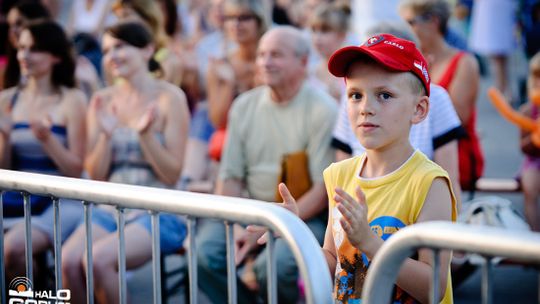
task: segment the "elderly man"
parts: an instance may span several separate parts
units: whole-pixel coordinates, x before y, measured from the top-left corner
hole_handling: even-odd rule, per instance
[[[228,134],[216,188],[216,194],[231,196],[241,196],[246,192],[250,198],[266,201],[274,201],[283,155],[305,150],[307,156],[309,173],[313,186],[298,199],[299,214],[321,243],[323,239],[326,226],[326,194],[321,173],[333,160],[334,152],[330,145],[332,131],[337,115],[337,103],[327,94],[310,85],[306,79],[306,66],[309,53],[309,45],[300,31],[291,27],[276,27],[265,34],[260,40],[256,62],[260,79],[264,85],[251,90],[239,96],[235,101],[229,114]],[[226,257],[224,228],[222,222],[206,221],[201,225],[197,239],[198,244],[199,286],[214,303],[221,303],[227,298],[226,271]],[[279,303],[294,303],[298,297],[297,281],[298,277],[296,264],[292,253],[283,240],[278,239],[274,247],[277,260],[278,292]],[[257,289],[264,298],[266,291],[266,255],[264,251],[256,257],[253,268],[257,280],[249,288],[241,280],[238,285],[240,303],[253,301],[252,291]],[[248,253],[255,249],[258,235],[247,232],[240,226],[234,228],[237,247],[237,263],[241,263]]]

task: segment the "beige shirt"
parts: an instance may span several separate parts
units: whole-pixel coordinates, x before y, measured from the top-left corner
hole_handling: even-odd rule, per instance
[[[282,105],[275,102],[271,99],[269,87],[264,86],[258,87],[242,94],[236,99],[229,114],[228,125],[228,133],[222,157],[219,177],[223,180],[230,178],[237,178],[245,182],[250,198],[268,201],[274,201],[281,161],[283,155],[304,150],[307,152],[312,182],[323,182],[322,172],[334,160],[334,151],[330,145],[332,132],[337,116],[337,103],[325,92],[316,88],[305,82],[296,96],[289,103]]]

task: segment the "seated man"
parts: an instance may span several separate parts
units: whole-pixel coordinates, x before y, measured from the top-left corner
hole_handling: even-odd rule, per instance
[[[242,94],[234,101],[228,120],[228,133],[215,192],[220,195],[241,196],[245,191],[250,198],[274,202],[283,155],[303,151],[307,153],[309,174],[312,182],[311,188],[298,198],[299,213],[321,244],[324,237],[327,213],[326,193],[321,172],[334,160],[334,151],[330,145],[332,129],[335,123],[337,114],[337,103],[326,93],[310,85],[306,80],[306,67],[309,50],[309,44],[303,37],[301,32],[291,27],[277,27],[266,33],[260,40],[256,62],[263,85]],[[214,303],[222,303],[227,296],[226,249],[223,223],[207,220],[201,226],[197,235],[199,286]],[[275,252],[277,261],[278,295],[279,303],[295,303],[298,297],[297,268],[293,255],[283,239],[276,239]],[[246,231],[237,225],[235,231],[237,263],[241,263],[248,252],[255,248],[258,235]],[[258,289],[264,298],[266,291],[266,255],[264,251],[256,257],[254,268],[256,283],[251,289]],[[252,301],[254,296],[243,282],[238,283],[238,299],[240,303]]]

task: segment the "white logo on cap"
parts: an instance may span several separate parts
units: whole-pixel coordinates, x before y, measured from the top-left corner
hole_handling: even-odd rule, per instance
[[[386,39],[381,35],[377,35],[379,36],[374,36],[368,39],[365,43],[366,46],[368,47],[376,44],[382,42],[380,41],[384,41]]]
[[[420,62],[416,62],[416,61],[412,64],[414,64],[414,66],[420,70],[426,81],[427,83],[429,80],[429,75],[427,70],[425,66],[423,66]]]

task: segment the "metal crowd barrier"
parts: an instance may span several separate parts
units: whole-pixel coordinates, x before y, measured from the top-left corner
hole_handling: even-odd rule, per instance
[[[522,231],[518,233],[508,230],[499,228],[472,226],[457,223],[439,222],[426,222],[404,228],[387,240],[374,258],[369,268],[362,295],[365,304],[390,303],[391,293],[401,264],[417,250],[421,248],[430,248],[434,250],[433,276],[430,299],[430,303],[438,303],[439,293],[438,275],[440,266],[437,253],[441,250],[454,250],[480,254],[485,258],[482,274],[482,303],[492,303],[491,276],[491,257],[505,257],[517,262],[540,265],[540,234],[531,232]]]
[[[236,303],[237,297],[235,272],[234,245],[232,235],[232,224],[237,223],[263,225],[281,236],[289,245],[297,262],[300,274],[304,280],[307,303],[332,303],[332,285],[325,259],[318,243],[306,225],[297,217],[281,207],[260,201],[145,187],[35,174],[4,170],[0,170],[0,189],[21,191],[24,196],[26,227],[26,277],[32,281],[32,264],[30,228],[31,223],[29,194],[38,194],[53,197],[54,217],[54,247],[56,286],[60,290],[62,285],[59,215],[60,210],[58,198],[81,200],[84,205],[84,218],[86,230],[86,245],[87,269],[93,269],[92,262],[91,210],[94,204],[106,204],[116,206],[119,226],[119,294],[121,303],[126,303],[125,251],[123,238],[124,208],[145,209],[151,213],[152,221],[153,303],[161,303],[159,224],[158,219],[159,212],[166,212],[187,215],[188,235],[189,239],[188,260],[190,303],[197,303],[197,278],[196,261],[197,249],[195,245],[196,223],[196,218],[212,218],[225,220],[227,232],[227,259],[229,303]],[[268,245],[268,302],[277,304],[277,295],[273,233],[270,233]],[[87,295],[87,303],[94,303],[92,271],[87,271],[86,277]],[[3,236],[0,240],[0,282],[5,282],[3,251]],[[1,286],[1,304],[7,302],[4,286]],[[3,231],[2,203],[0,199],[0,231]]]

